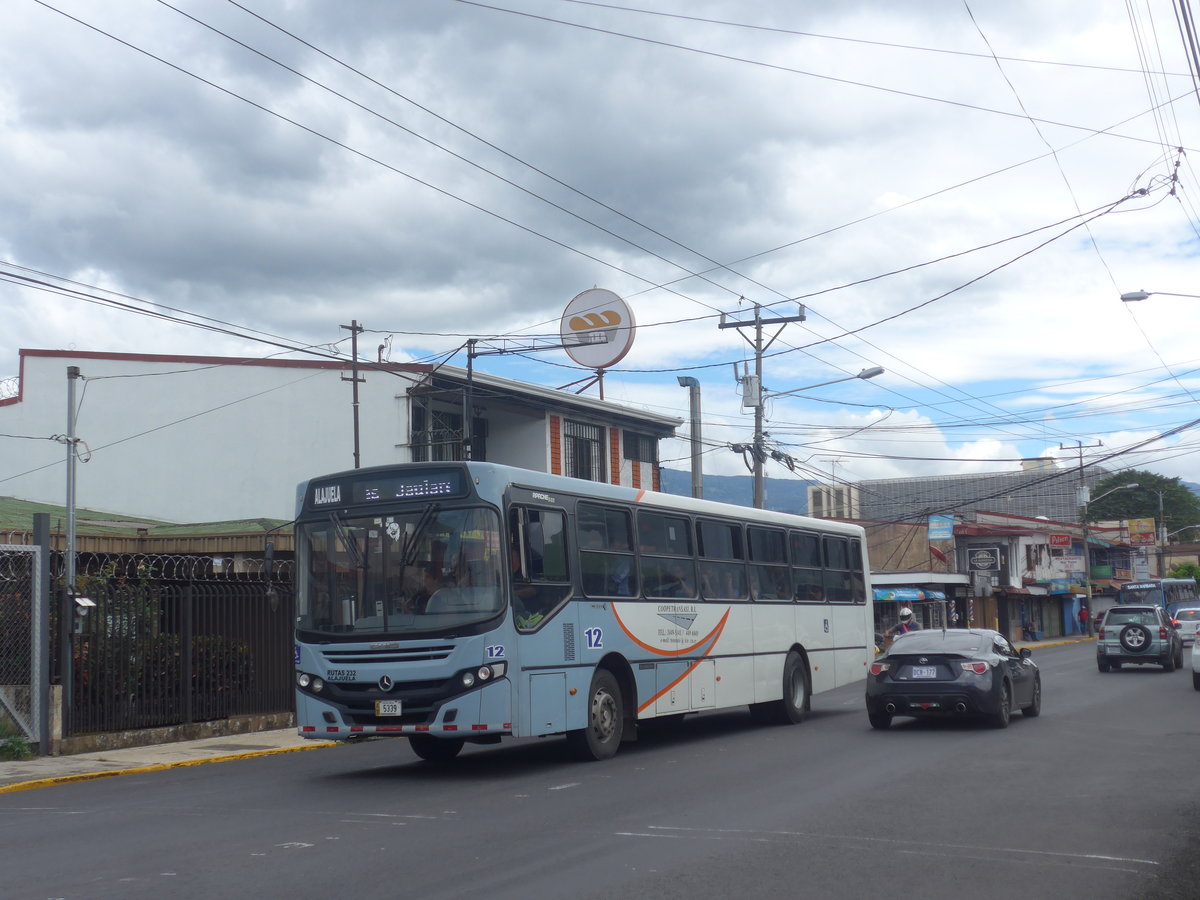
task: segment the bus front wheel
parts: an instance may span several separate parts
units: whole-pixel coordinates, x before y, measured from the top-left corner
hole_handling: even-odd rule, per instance
[[[611,758],[617,752],[623,735],[624,719],[623,700],[617,680],[609,670],[599,669],[593,675],[588,696],[588,722],[586,727],[568,734],[568,744],[575,757],[586,761],[597,761]]]
[[[411,748],[417,756],[426,761],[435,762],[446,762],[454,759],[463,748],[465,741],[461,739],[443,739],[420,734],[413,734],[408,737]]]

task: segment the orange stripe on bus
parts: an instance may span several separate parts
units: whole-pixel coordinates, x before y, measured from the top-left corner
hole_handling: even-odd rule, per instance
[[[718,636],[723,631],[732,608],[727,608],[723,616],[714,629],[691,646],[676,650],[666,650],[652,646],[638,638],[621,619],[614,603],[611,610],[618,625],[630,640],[643,649],[656,655],[670,657],[687,655],[695,652],[708,641]]]

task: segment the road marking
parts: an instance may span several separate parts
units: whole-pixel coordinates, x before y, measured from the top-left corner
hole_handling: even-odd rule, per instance
[[[581,783],[568,783],[559,785],[548,788],[551,791],[555,791],[573,788],[581,785]]]
[[[1113,863],[1133,864],[1147,866],[1158,866],[1159,862],[1154,860],[1090,853],[1075,853],[1027,848],[995,847],[975,845],[917,841],[892,838],[793,831],[763,831],[743,829],[698,828],[694,827],[649,825],[650,834],[641,834],[630,832],[615,833],[624,836],[673,836],[682,837],[691,834],[712,839],[721,839],[727,836],[756,841],[764,841],[774,837],[785,837],[894,845],[899,851],[911,847],[940,848],[949,851],[971,851],[995,854],[1012,854]]]

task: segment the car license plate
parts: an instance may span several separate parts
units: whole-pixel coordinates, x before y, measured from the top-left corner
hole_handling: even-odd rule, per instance
[[[913,666],[911,672],[913,678],[935,678],[937,674],[937,670],[936,666]]]
[[[379,717],[392,717],[401,715],[401,700],[386,700],[376,701],[375,706],[375,714]]]

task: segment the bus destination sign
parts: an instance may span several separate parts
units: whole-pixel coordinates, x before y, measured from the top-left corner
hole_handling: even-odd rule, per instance
[[[358,504],[440,497],[462,496],[465,492],[461,471],[453,470],[426,470],[412,473],[386,473],[312,485],[310,502],[313,507],[340,505],[347,503]]]

